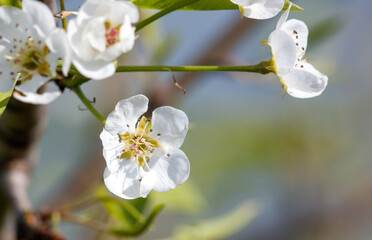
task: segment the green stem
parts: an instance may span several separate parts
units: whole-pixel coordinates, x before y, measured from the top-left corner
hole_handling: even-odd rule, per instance
[[[60,212],[61,217],[63,221],[71,222],[86,226],[93,229],[104,232],[107,232],[108,230],[107,225],[101,222],[91,219],[75,215],[65,212]]]
[[[105,121],[106,121],[104,117],[95,109],[91,103],[86,97],[79,86],[75,86],[73,90],[77,95],[90,112],[104,125],[105,125]]]
[[[271,60],[269,61],[263,61],[258,64],[254,65],[240,66],[121,66],[117,67],[116,72],[162,72],[166,71],[181,72],[195,72],[218,71],[222,71],[245,72],[254,72],[262,74],[267,74],[274,71],[269,69],[274,65]],[[78,86],[90,80],[90,79],[83,77],[82,75],[78,74],[77,70],[73,69],[69,72],[77,77],[69,79],[64,79],[63,84],[67,87],[72,89],[76,86]]]
[[[64,30],[67,30],[67,19],[63,18],[61,19],[62,21],[62,25]],[[61,12],[64,11],[65,11],[65,9],[64,0],[60,0],[60,8]]]
[[[116,70],[116,72],[162,72],[166,71],[183,72],[194,72],[215,71],[221,71],[244,72],[254,72],[264,74],[272,72],[265,67],[271,66],[270,65],[269,61],[265,61],[256,65],[240,66],[119,66]]]
[[[160,18],[169,13],[186,6],[200,0],[184,0],[186,1],[179,2],[167,8],[162,10],[148,18],[143,20],[135,25],[136,29],[136,31],[138,31],[144,27]]]

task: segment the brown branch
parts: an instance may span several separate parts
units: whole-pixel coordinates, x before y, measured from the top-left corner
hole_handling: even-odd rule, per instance
[[[32,210],[27,191],[30,180],[30,175],[37,158],[38,144],[40,137],[43,133],[46,121],[46,107],[39,105],[32,105],[20,102],[12,97],[7,108],[0,120],[0,217],[0,229],[4,224],[16,227],[18,229],[7,229],[6,233],[0,233],[0,239],[7,237],[7,239],[19,238],[28,239],[58,239],[56,238],[47,238],[51,234],[44,229],[39,228],[40,226],[28,221],[30,218],[25,219],[25,214]],[[52,11],[56,11],[56,2],[53,0],[43,0],[49,6]],[[18,216],[15,218],[6,218],[7,214]],[[7,221],[17,221],[17,224],[6,222]],[[46,238],[39,238],[44,235]]]

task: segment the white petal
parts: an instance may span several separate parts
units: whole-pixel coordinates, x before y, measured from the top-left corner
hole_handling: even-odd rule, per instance
[[[287,32],[292,38],[295,41],[297,50],[297,56],[300,56],[300,60],[305,53],[307,46],[308,33],[308,29],[305,23],[299,20],[295,19],[291,19],[283,24],[280,29],[283,31]]]
[[[288,94],[294,97],[299,98],[309,98],[317,96],[321,94],[324,90],[327,85],[328,81],[328,77],[317,70],[309,63],[298,63],[296,68],[295,68],[288,74],[282,77],[282,81],[286,84],[288,88],[287,90]]]
[[[49,81],[49,78],[47,77],[42,76],[38,74],[34,74],[32,78],[29,80],[15,87],[18,91],[36,93],[39,88],[47,82]]]
[[[182,144],[187,133],[188,129],[188,118],[186,114],[182,111],[172,107],[168,106],[163,106],[165,107],[160,107],[154,110],[152,116],[152,127],[153,131],[150,135],[154,138],[157,138],[160,143],[175,148],[179,148]],[[160,132],[160,137],[157,136]]]
[[[27,40],[28,36],[32,36],[37,35],[32,25],[32,21],[30,17],[24,12],[17,8],[13,7],[0,7],[0,23],[1,35],[3,39],[8,39],[10,43],[15,44],[13,40],[14,38],[18,41],[21,40],[24,42]],[[27,32],[25,31],[27,28]]]
[[[41,94],[30,92],[21,91],[23,95],[22,95],[15,93],[12,95],[18,100],[27,103],[29,103],[37,105],[43,105],[48,104],[52,102],[56,99],[62,94],[60,91],[50,92],[46,92]]]
[[[10,91],[12,87],[14,82],[10,76],[3,77],[4,72],[2,72],[1,77],[2,75],[0,82],[0,93],[2,93]]]
[[[151,171],[145,173],[142,177],[142,179],[140,185],[140,196],[144,198],[146,198],[150,191],[153,190],[157,182],[157,179],[158,177],[156,172],[152,170],[149,170]]]
[[[128,1],[98,0],[87,0],[82,6],[79,11],[79,16],[80,20],[79,21],[94,17],[107,16],[108,20],[114,25],[118,25],[120,20],[122,19],[123,15],[128,15],[132,23],[138,22],[139,18],[139,11],[137,7],[132,3]]]
[[[70,46],[69,46],[66,32],[62,29],[58,28],[53,31],[50,36],[46,39],[46,43],[51,52],[56,55],[57,58],[61,58],[63,61],[63,65],[62,70],[64,75],[67,76],[71,65],[71,54]],[[55,70],[56,69],[52,66],[51,65],[51,70]],[[49,62],[51,64],[55,64],[53,63]]]
[[[126,15],[128,15],[131,23],[135,23],[139,21],[140,17],[140,13],[138,8],[131,2],[127,1],[122,1],[124,2],[119,2],[121,3],[121,7],[122,11],[125,11]]]
[[[14,82],[13,78],[15,77],[16,73],[17,72],[13,69],[12,68],[12,63],[7,61],[2,57],[8,50],[8,49],[3,47],[0,45],[0,55],[0,92],[8,92],[12,87]],[[13,75],[11,75],[11,72],[13,72]]]
[[[132,49],[134,44],[135,38],[135,28],[130,24],[128,20],[129,20],[127,16],[126,16],[123,24],[120,29],[120,34],[121,52],[123,52],[124,53]]]
[[[154,190],[160,192],[165,192],[170,190],[183,183],[188,179],[190,171],[190,164],[188,159],[184,152],[179,149],[171,148],[158,148],[150,158],[148,163],[151,170],[157,172],[157,180]],[[167,154],[171,154],[168,158]]]
[[[15,93],[14,96],[17,99],[23,102],[34,104],[48,104],[50,103],[59,97],[62,93],[59,87],[53,82],[48,82],[44,84],[43,89],[44,93],[39,93],[35,91],[28,91],[23,88],[26,83],[36,81],[37,77],[36,79],[32,78],[32,79],[18,86],[16,86],[16,90],[17,90],[23,94]]]
[[[132,3],[128,1],[106,1],[98,6],[95,12],[95,16],[107,16],[107,18],[112,25],[114,27],[115,27],[123,23],[123,20],[124,16],[128,16],[128,20],[131,23],[137,22],[139,19],[139,11],[137,7]]]
[[[140,197],[140,182],[138,178],[137,171],[137,166],[138,166],[135,162],[129,161],[123,161],[124,163],[119,171],[115,172],[111,172],[108,168],[105,169],[104,174],[104,183],[110,192],[111,192],[119,197],[126,199],[132,199]]]
[[[282,15],[280,18],[277,23],[276,29],[280,29],[280,27],[283,26],[281,25],[285,23],[288,18],[290,12],[291,6],[292,8],[292,3],[291,3],[288,8]]]
[[[87,22],[86,20],[83,24],[82,22],[82,27],[77,25],[77,18],[73,19],[68,22],[68,29],[67,33],[71,48],[77,57],[83,61],[91,61],[96,56],[96,52],[91,46],[88,42],[87,36],[83,34],[83,30]]]
[[[33,24],[38,25],[45,35],[48,36],[54,29],[56,25],[55,24],[55,20],[52,13],[48,7],[44,4],[40,2],[32,0],[23,0],[22,3],[23,7],[23,11],[27,13],[31,17]]]
[[[118,133],[121,134],[125,132],[134,132],[135,128],[138,118],[146,112],[148,107],[148,101],[149,101],[147,97],[143,95],[137,95],[130,98],[119,101],[116,106],[114,111],[110,113],[106,120],[105,129],[113,135]],[[126,126],[129,125],[129,128]]]
[[[96,10],[100,4],[101,4],[105,2],[105,0],[86,0],[79,10],[79,14],[78,16],[79,20],[85,20],[86,18],[90,18],[96,15]]]
[[[102,18],[94,18],[89,20],[83,31],[83,35],[87,37],[88,42],[87,43],[94,49],[99,52],[101,52],[105,51],[106,47],[106,40],[105,35],[106,31],[104,21],[105,23],[105,19],[101,17]],[[111,61],[115,59],[113,59],[108,60]]]
[[[271,47],[273,56],[277,69],[277,74],[280,76],[284,75],[290,72],[293,68],[296,61],[296,47],[295,43],[290,35],[283,31],[279,30],[274,30],[270,35],[268,39],[269,43]]]
[[[100,80],[105,79],[114,75],[116,68],[114,63],[100,60],[92,61],[85,61],[80,59],[76,56],[74,56],[73,62],[74,66],[78,69],[81,74],[88,78],[90,78],[94,80]]]
[[[117,158],[118,154],[116,154],[124,148],[120,146],[119,138],[118,138],[117,134],[113,135],[108,132],[104,129],[100,134],[100,138],[102,142],[103,148],[103,155],[105,159],[107,166],[111,172],[115,172],[119,170],[120,166],[120,161],[125,161]]]
[[[266,1],[256,1],[252,4],[248,6],[243,6],[244,12],[244,16],[249,18],[256,19],[266,19],[271,18],[277,15],[282,9],[284,5],[284,1],[282,0],[270,0]]]

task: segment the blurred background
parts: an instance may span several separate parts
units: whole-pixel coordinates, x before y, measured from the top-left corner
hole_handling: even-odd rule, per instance
[[[150,204],[165,203],[165,209],[155,221],[155,226],[140,239],[338,239],[372,239],[372,163],[371,158],[372,134],[371,55],[372,29],[368,24],[372,22],[372,2],[365,0],[325,0],[303,1],[293,1],[303,7],[304,11],[291,13],[289,18],[302,19],[309,27],[310,37],[306,56],[315,67],[329,77],[328,86],[320,97],[304,100],[282,95],[282,88],[276,76],[244,73],[174,73],[177,80],[187,91],[186,95],[174,86],[171,73],[121,73],[109,80],[88,82],[81,87],[91,99],[96,98],[96,108],[105,116],[113,110],[117,101],[142,92],[149,97],[153,108],[162,105],[171,105],[186,112],[190,120],[190,131],[182,148],[191,162],[191,175],[186,183],[167,193],[159,194],[154,192],[149,195]],[[270,47],[264,48],[260,42],[268,37],[280,16],[264,21],[241,19],[239,11],[182,12],[172,13],[140,31],[135,50],[120,59],[120,65],[237,65],[254,64],[271,58]],[[58,206],[101,184],[104,163],[99,135],[102,128],[73,93],[66,91],[63,96],[51,104],[48,128],[42,140],[39,163],[36,167],[30,192],[35,207]],[[96,232],[82,227],[66,223],[61,230],[71,239],[94,239]],[[76,11],[83,1],[65,0],[66,9]],[[155,11],[143,10],[142,19]]]

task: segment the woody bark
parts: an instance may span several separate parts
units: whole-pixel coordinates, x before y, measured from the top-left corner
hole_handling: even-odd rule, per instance
[[[32,212],[32,207],[28,195],[28,188],[32,172],[38,157],[38,146],[40,138],[43,134],[46,123],[47,110],[46,106],[40,105],[34,105],[23,103],[11,97],[6,110],[0,120],[0,239],[57,239],[49,233],[40,233],[37,225],[38,221],[38,217],[31,215],[25,218],[25,213]],[[54,13],[56,9],[56,4],[55,0],[42,0]],[[45,228],[41,232],[47,232]]]

